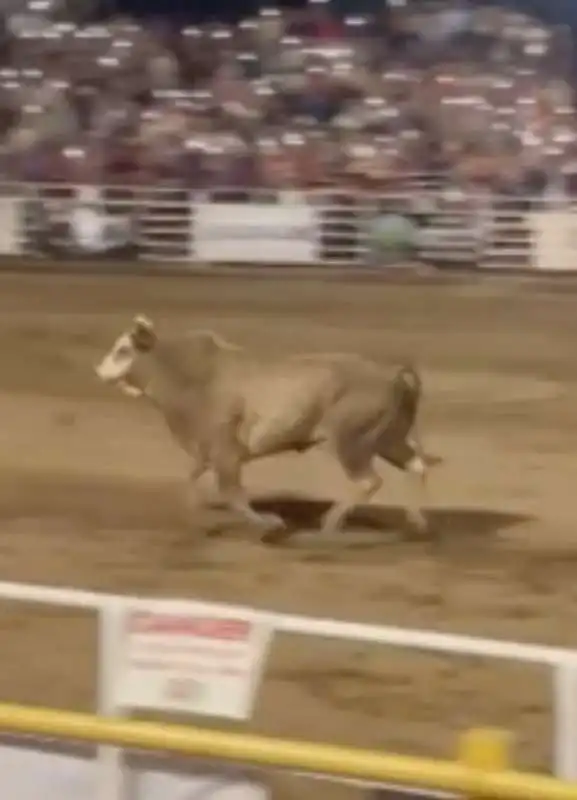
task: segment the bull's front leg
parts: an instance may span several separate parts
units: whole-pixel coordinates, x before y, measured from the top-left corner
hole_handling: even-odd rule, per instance
[[[220,435],[213,446],[210,462],[215,475],[219,496],[222,503],[247,523],[260,529],[265,533],[269,533],[280,530],[285,527],[285,522],[276,514],[259,514],[251,506],[247,495],[242,484],[242,468],[243,462],[241,449],[236,441],[227,435]]]
[[[208,470],[208,465],[205,459],[200,457],[196,457],[192,459],[192,463],[191,467],[189,471],[189,479],[192,485],[196,487],[196,486],[202,477]]]
[[[197,509],[206,502],[200,483],[201,479],[209,472],[209,464],[206,455],[199,446],[188,444],[185,449],[190,459],[190,464],[188,474],[188,487],[189,491],[188,495],[189,503],[194,511]]]

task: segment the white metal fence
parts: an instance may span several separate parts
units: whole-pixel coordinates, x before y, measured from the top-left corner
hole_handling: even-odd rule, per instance
[[[0,597],[12,601],[92,610],[99,614],[97,712],[105,716],[121,714],[130,710],[122,707],[122,694],[118,684],[122,642],[122,628],[127,612],[142,611],[149,613],[190,614],[235,613],[252,622],[268,625],[274,633],[286,633],[384,645],[459,656],[480,657],[550,667],[552,671],[554,726],[553,737],[554,771],[557,776],[569,780],[577,780],[577,653],[567,650],[424,631],[311,618],[195,601],[152,599],[116,596],[72,590],[0,582]],[[99,752],[101,797],[105,800],[125,800],[122,754],[110,747],[101,747]]]
[[[432,189],[418,192],[373,194],[342,190],[265,192],[222,189],[202,193],[167,187],[102,187],[61,185],[13,186],[0,187],[0,253],[16,255],[37,253],[36,236],[41,225],[38,218],[39,208],[55,228],[56,243],[64,245],[77,235],[71,220],[76,209],[84,208],[82,224],[98,239],[95,231],[125,220],[130,223],[136,259],[186,270],[189,265],[231,264],[383,266],[389,250],[398,251],[399,237],[407,237],[407,227],[413,231],[410,242],[403,241],[399,251],[407,258],[443,265],[458,263],[485,270],[512,268],[547,271],[573,271],[573,253],[577,244],[577,213],[568,198],[519,198],[496,196],[456,196]]]

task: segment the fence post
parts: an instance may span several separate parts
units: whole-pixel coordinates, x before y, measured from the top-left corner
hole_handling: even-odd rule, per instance
[[[577,729],[577,659],[571,656],[558,663],[554,671],[554,716],[553,747],[554,773],[557,778],[568,781],[577,781],[577,747],[576,743]]]
[[[99,607],[98,626],[98,673],[97,706],[98,716],[111,717],[119,716],[122,711],[117,705],[117,690],[119,649],[121,645],[122,626],[124,617],[122,603],[116,599],[106,598]],[[99,745],[97,758],[99,767],[97,797],[101,800],[126,800],[128,790],[127,777],[124,761],[124,754],[121,748],[107,745]]]

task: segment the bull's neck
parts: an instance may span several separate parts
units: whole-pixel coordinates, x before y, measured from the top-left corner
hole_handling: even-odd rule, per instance
[[[196,381],[188,374],[185,381],[167,365],[162,363],[157,363],[153,374],[146,386],[145,393],[150,402],[165,413],[169,414],[178,408],[182,408],[183,403],[192,404],[195,396],[203,396],[207,383],[199,377]]]
[[[156,375],[147,385],[144,393],[148,400],[156,407],[165,413],[169,413],[176,403],[179,395],[178,388],[173,385],[162,375]]]
[[[202,386],[188,385],[184,386],[170,380],[163,373],[158,372],[146,387],[145,396],[149,403],[160,412],[170,432],[179,445],[189,454],[193,454],[194,446],[191,450],[191,443],[197,442],[202,436],[202,421],[204,417],[202,410],[206,408],[207,395]]]

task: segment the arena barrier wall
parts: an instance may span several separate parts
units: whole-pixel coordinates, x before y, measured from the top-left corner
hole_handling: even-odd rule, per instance
[[[577,213],[570,199],[561,197],[509,197],[455,194],[417,181],[411,191],[378,194],[335,189],[281,192],[234,188],[197,192],[171,187],[78,186],[58,184],[8,185],[0,193],[0,253],[7,255],[37,255],[39,264],[50,263],[41,256],[54,256],[62,269],[69,254],[72,262],[94,259],[131,269],[147,267],[182,273],[190,269],[215,265],[252,266],[379,268],[415,261],[441,266],[458,265],[481,270],[528,270],[538,272],[575,272],[574,255],[577,238]]]
[[[384,784],[432,790],[487,800],[577,800],[577,785],[541,775],[517,772],[509,767],[506,737],[498,731],[473,730],[462,737],[458,758],[454,761],[417,758],[303,742],[255,736],[246,734],[209,731],[194,727],[100,718],[92,715],[2,704],[0,708],[0,729],[7,733],[62,738],[67,740],[105,744],[128,750],[168,751],[173,753],[268,768],[278,768],[300,773],[377,781]]]
[[[130,674],[128,683],[132,692],[126,692],[126,625],[130,618],[202,620],[236,619],[269,632],[271,637],[285,633],[413,649],[458,656],[487,658],[550,667],[553,679],[553,773],[560,779],[572,781],[577,779],[577,652],[568,650],[392,627],[362,624],[276,613],[243,607],[189,600],[152,599],[105,594],[14,583],[0,582],[0,598],[9,601],[91,610],[98,614],[97,714],[102,717],[119,717],[136,708],[158,708],[182,710],[180,706],[171,706],[152,697],[136,697],[132,691],[139,680]],[[106,800],[123,800],[122,785],[123,764],[120,751],[103,745],[98,752],[100,774],[107,791]],[[60,719],[65,717],[40,715],[29,717],[9,709],[7,716],[15,725],[18,720]],[[162,658],[167,647],[166,643],[157,640],[151,655]],[[231,715],[238,719],[250,716],[251,697],[240,700],[250,710]],[[266,642],[260,642],[260,660],[265,661],[268,653]],[[258,680],[248,689],[254,696],[258,691]],[[570,797],[563,793],[551,797]],[[201,708],[199,713],[213,713]]]

